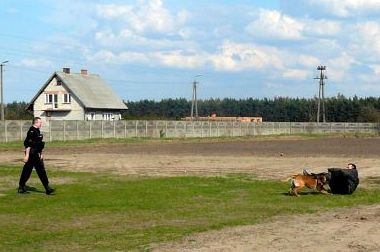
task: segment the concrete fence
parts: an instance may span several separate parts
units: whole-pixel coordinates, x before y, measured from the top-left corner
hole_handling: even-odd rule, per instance
[[[255,123],[233,122],[181,121],[77,121],[52,121],[44,125],[42,129],[45,141],[62,140],[79,140],[95,138],[119,138],[142,137],[151,137],[155,138],[166,137],[174,138],[193,137],[220,137],[243,136],[266,135],[289,134],[308,134],[355,133],[380,134],[380,123],[324,123],[294,122],[273,122]],[[31,121],[6,121],[0,123],[0,142],[8,142],[12,141],[23,140],[27,131],[31,125]]]

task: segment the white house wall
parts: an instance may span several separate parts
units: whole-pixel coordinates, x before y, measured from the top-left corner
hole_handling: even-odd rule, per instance
[[[63,85],[57,86],[57,81],[54,77],[51,82],[47,85],[43,92],[38,96],[34,103],[34,107],[33,108],[35,117],[41,117],[44,121],[55,120],[84,120],[85,118],[84,109],[78,101],[74,94],[71,94],[71,103],[64,103],[64,99],[63,95],[66,93],[69,93],[69,91],[65,89]],[[53,108],[54,104],[45,104],[45,94],[58,94],[58,108]],[[44,111],[48,109],[52,109],[50,116]],[[66,110],[68,111],[61,111]]]

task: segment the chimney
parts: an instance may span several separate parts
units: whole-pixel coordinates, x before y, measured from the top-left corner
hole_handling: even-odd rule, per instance
[[[70,68],[63,68],[63,72],[67,74],[70,74]]]
[[[81,75],[88,75],[88,70],[86,69],[81,69]]]

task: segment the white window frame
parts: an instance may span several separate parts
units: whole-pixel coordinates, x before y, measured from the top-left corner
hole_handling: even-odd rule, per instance
[[[58,108],[58,94],[54,94],[48,93],[46,94],[45,95],[45,104],[49,104],[50,106],[50,104],[54,106],[54,108]]]
[[[59,97],[58,99],[58,94],[53,94],[53,105],[54,103],[53,107],[56,108],[58,108],[58,101]]]
[[[113,121],[114,117],[113,119],[113,113],[103,113],[103,120],[109,121]]]
[[[71,102],[71,94],[69,93],[64,93],[63,96],[63,103],[68,104],[72,103]]]
[[[90,120],[96,120],[96,112],[90,112],[88,115],[88,120],[92,121]]]
[[[49,93],[45,94],[45,104],[52,104],[53,102],[53,94],[47,94]]]

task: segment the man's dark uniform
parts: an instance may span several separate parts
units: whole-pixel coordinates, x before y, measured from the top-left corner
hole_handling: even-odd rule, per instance
[[[24,147],[26,148],[30,147],[29,158],[25,164],[22,171],[20,178],[19,185],[19,193],[27,192],[25,187],[26,183],[30,176],[32,172],[33,167],[35,167],[37,173],[42,183],[45,188],[47,194],[51,194],[54,190],[49,187],[49,183],[47,175],[45,169],[43,159],[41,159],[41,154],[44,147],[43,136],[38,128],[31,126],[24,141]]]
[[[356,189],[359,183],[358,170],[354,169],[329,168],[328,170],[330,178],[329,179],[329,186],[331,190],[331,193],[336,194],[352,194]]]

